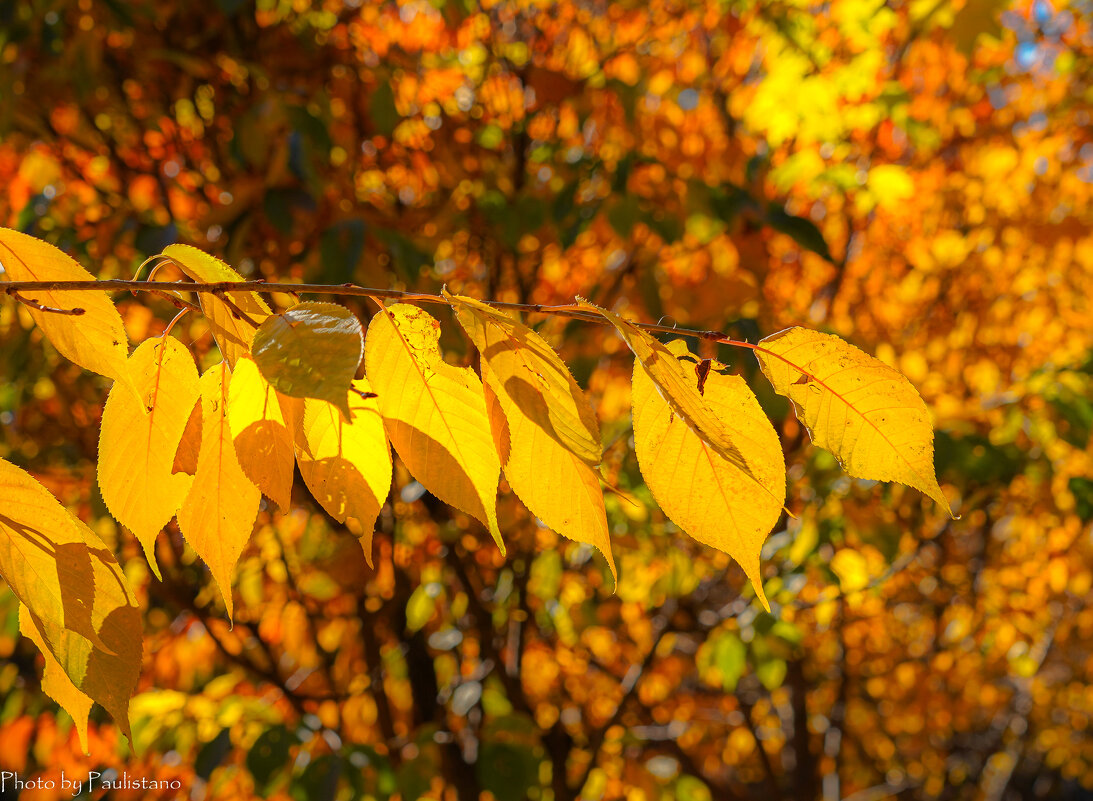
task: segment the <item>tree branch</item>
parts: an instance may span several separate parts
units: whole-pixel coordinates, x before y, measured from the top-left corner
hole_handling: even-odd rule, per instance
[[[183,291],[210,294],[223,298],[226,292],[246,292],[341,295],[355,297],[386,298],[425,304],[449,305],[443,295],[363,287],[352,284],[334,285],[317,284],[271,283],[263,281],[222,282],[169,284],[172,288]],[[30,281],[10,282],[5,285],[5,291],[9,294],[28,291],[150,291],[162,294],[165,284],[161,282],[114,279],[78,281]],[[586,311],[575,305],[552,305],[516,303],[485,300],[486,304],[496,309],[526,313],[563,316],[601,325],[610,325],[609,321],[594,313]],[[720,342],[731,345],[748,345],[732,341],[727,334],[719,331],[678,328],[674,326],[634,322],[633,326],[649,332],[664,333]]]

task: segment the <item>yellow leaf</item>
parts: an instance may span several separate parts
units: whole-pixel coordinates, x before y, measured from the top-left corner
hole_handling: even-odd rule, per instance
[[[917,488],[939,503],[951,516],[952,511],[937,482],[933,462],[933,430],[927,406],[904,375],[835,336],[798,328],[791,328],[763,339],[754,351],[763,370],[777,392],[789,398],[815,444],[832,452],[851,476],[867,480],[896,481]]]
[[[215,339],[227,363],[233,367],[240,357],[250,352],[251,343],[256,329],[270,314],[270,310],[263,300],[254,292],[225,292],[226,297],[255,324],[248,323],[246,319],[237,318],[233,309],[221,298],[209,293],[199,293],[199,303],[210,324]],[[162,255],[168,258],[193,280],[200,283],[239,282],[244,280],[239,274],[222,261],[190,246],[174,244],[164,249]]]
[[[769,611],[761,580],[760,552],[767,535],[780,516],[785,495],[785,468],[778,436],[742,377],[720,373],[724,366],[713,360],[700,396],[709,414],[724,421],[751,469],[746,472],[714,451],[669,405],[640,361],[635,362],[632,399],[635,447],[641,472],[650,491],[665,514],[693,539],[727,553],[742,566],[763,605]],[[683,340],[671,341],[666,347],[674,359],[691,355]]]
[[[305,401],[303,419],[297,439],[297,459],[301,474],[313,495],[327,513],[343,524],[349,517],[358,521],[362,529],[361,543],[368,563],[372,567],[372,535],[376,519],[390,489],[392,480],[392,461],[382,418],[375,397],[365,398],[359,393],[371,394],[371,387],[365,379],[354,381],[347,401],[352,416],[348,420],[334,404],[310,398]]]
[[[596,414],[562,360],[540,336],[529,328],[485,304],[470,298],[450,295],[445,289],[444,294],[455,311],[458,320],[482,355],[497,382],[497,395],[508,400],[507,405],[587,464],[596,465],[601,461],[602,447]]]
[[[306,302],[297,305],[280,314],[268,317],[255,333],[252,345],[253,358],[262,375],[278,391],[296,398],[316,398],[336,404],[343,404],[363,354],[363,332],[359,320],[345,307],[330,303]]]
[[[843,591],[848,593],[863,589],[868,586],[870,580],[867,561],[864,556],[856,551],[844,548],[837,552],[831,560],[830,567],[837,576]]]
[[[592,545],[605,556],[612,575],[613,583],[617,582],[617,572],[612,555],[602,492],[596,471],[535,422],[502,388],[500,381],[484,360],[481,366],[485,387],[486,403],[497,451],[500,455],[506,477],[512,489],[528,509],[549,528],[573,540]]]
[[[390,441],[413,476],[436,497],[483,522],[504,554],[504,547],[496,521],[496,495],[500,464],[492,439],[481,382],[472,370],[444,363],[439,346],[440,322],[424,311],[409,304],[396,304],[382,309],[371,321],[365,347],[366,374],[378,395],[378,403]]]
[[[28,306],[28,312],[57,350],[68,359],[86,369],[125,382],[129,380],[126,371],[128,342],[120,316],[106,292],[92,291],[59,291],[36,290],[24,295],[44,306],[62,309],[83,308],[84,314],[76,316],[40,311]],[[95,278],[69,256],[48,243],[16,231],[0,228],[0,262],[9,281],[89,281]]]
[[[155,554],[155,538],[179,508],[190,487],[191,477],[184,473],[172,473],[172,464],[191,412],[199,397],[197,370],[190,351],[175,339],[158,337],[144,341],[129,359],[129,372],[139,397],[123,384],[115,384],[108,395],[103,413],[99,444],[98,479],[104,502],[112,515],[138,538],[157,577],[161,578]]]
[[[902,208],[905,202],[914,195],[914,181],[903,167],[896,165],[878,165],[870,170],[868,176],[868,185],[871,192],[876,198],[879,205],[883,208],[890,210],[897,211]]]
[[[228,420],[240,466],[248,478],[283,511],[289,509],[294,475],[294,457],[293,438],[296,425],[295,414],[300,404],[294,399],[281,397],[266,381],[251,358],[243,357],[237,363],[231,378],[228,405]]]
[[[693,365],[682,362],[662,343],[614,313],[578,298],[580,306],[605,318],[613,325],[633,352],[674,412],[678,415],[719,455],[753,478],[759,486],[765,486],[758,476],[753,475],[742,453],[742,448],[753,449],[738,440],[749,437],[749,433],[730,427],[728,422],[711,413],[698,389],[698,379]]]
[[[92,532],[28,474],[0,458],[0,495],[4,502],[0,512],[0,574],[27,611],[43,643],[77,690],[104,706],[129,737],[128,703],[139,677],[142,655],[141,622],[136,600],[114,556]]]
[[[87,738],[88,720],[93,701],[75,686],[47,645],[44,638],[36,627],[27,607],[19,604],[19,629],[21,634],[31,640],[42,654],[44,659],[44,667],[41,685],[44,692],[61,706],[72,718],[75,724],[83,751],[89,754]]]
[[[231,585],[235,565],[249,538],[257,515],[261,493],[242,471],[233,445],[227,414],[231,377],[226,364],[222,362],[201,375],[200,384],[202,400],[202,437],[197,469],[192,486],[178,515],[179,526],[186,539],[209,568],[224,598],[229,618],[233,612]]]

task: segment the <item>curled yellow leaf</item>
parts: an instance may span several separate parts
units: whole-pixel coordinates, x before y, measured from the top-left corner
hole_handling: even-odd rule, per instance
[[[281,397],[266,381],[251,358],[243,356],[237,363],[231,377],[228,406],[228,421],[240,466],[248,478],[283,511],[289,509],[294,475],[294,449],[293,440],[296,424],[296,416],[302,405],[298,399]]]
[[[635,361],[632,398],[635,447],[641,472],[649,489],[665,514],[693,539],[727,553],[741,565],[765,608],[770,608],[762,587],[759,555],[766,537],[780,516],[785,496],[785,469],[779,437],[743,378],[723,373],[724,365],[711,361],[700,397],[709,414],[725,421],[750,468],[746,471],[720,455],[679,416],[659,391],[644,364]],[[682,340],[675,340],[664,346],[674,360],[689,357],[697,363]]]
[[[138,395],[122,384],[115,384],[108,395],[103,414],[99,443],[98,480],[103,499],[112,515],[139,539],[155,575],[161,578],[155,554],[155,538],[179,508],[190,487],[191,476],[172,472],[172,464],[191,412],[199,397],[197,369],[188,348],[171,337],[158,337],[144,341],[129,358],[129,373]]]
[[[797,417],[806,427],[814,443],[834,454],[849,475],[866,480],[896,481],[921,490],[952,516],[951,508],[937,482],[934,467],[933,430],[929,411],[916,390],[902,374],[835,336],[799,328],[791,328],[763,339],[754,350],[762,369],[776,391],[792,400]]]
[[[506,399],[505,407],[513,410],[588,465],[599,464],[602,453],[599,427],[595,412],[558,354],[533,330],[493,308],[474,299],[450,294],[445,290],[444,295],[455,310],[457,318],[488,365],[495,380],[497,395]]]
[[[88,754],[88,744],[87,735],[89,714],[93,705],[92,699],[75,686],[35,625],[33,617],[27,608],[20,604],[19,609],[19,630],[21,634],[31,640],[43,656],[44,667],[41,685],[43,691],[63,708],[73,719],[83,751]]]
[[[494,446],[481,383],[474,371],[445,363],[439,347],[440,323],[425,311],[406,303],[381,308],[370,324],[365,346],[366,373],[378,396],[378,405],[391,443],[413,476],[436,497],[483,522],[503,552],[504,547],[496,520],[496,492],[501,466]]]
[[[610,311],[578,299],[581,307],[602,316],[612,324],[635,355],[672,409],[722,458],[737,466],[741,471],[750,474],[751,469],[743,455],[741,437],[747,437],[748,433],[728,426],[728,422],[711,413],[698,389],[698,380],[693,368],[679,361],[666,346],[636,326]],[[753,475],[759,485],[763,485],[758,477]]]
[[[27,306],[28,312],[59,353],[79,366],[108,377],[127,382],[126,365],[128,342],[120,315],[106,292],[91,291],[37,290],[27,296],[43,306],[61,309],[83,309],[83,314],[76,316],[46,312]],[[95,278],[72,258],[49,243],[14,230],[0,228],[0,264],[9,281],[89,281]]]
[[[210,324],[215,339],[227,363],[233,367],[240,358],[250,352],[251,344],[256,329],[270,314],[269,308],[256,292],[245,291],[224,292],[222,297],[207,293],[198,293],[199,304]],[[168,258],[193,280],[200,283],[239,282],[244,280],[238,273],[222,261],[192,246],[173,244],[163,250],[162,255]],[[237,308],[232,308],[225,299]]]
[[[0,509],[0,574],[24,607],[41,641],[77,691],[101,704],[129,737],[128,705],[139,676],[142,656],[141,619],[135,596],[114,556],[88,527],[72,515],[43,487],[27,473],[0,458],[0,496],[5,501]]]
[[[351,518],[359,522],[362,532],[360,539],[368,564],[372,566],[372,536],[375,522],[390,489],[392,480],[392,461],[383,422],[376,399],[372,397],[369,383],[362,379],[355,382],[344,403],[338,405],[310,398],[305,401],[303,418],[297,438],[297,459],[301,474],[310,491],[326,512],[342,524]],[[348,405],[352,416],[347,419],[340,410],[341,405]]]
[[[227,416],[231,377],[226,363],[222,362],[203,373],[200,380],[202,415],[201,443],[196,472],[190,489],[178,514],[179,527],[189,543],[209,568],[223,596],[229,617],[234,613],[231,588],[234,568],[250,536],[257,514],[261,492],[247,477],[240,466],[233,441]]]
[[[604,555],[614,582],[618,579],[612,554],[602,492],[596,471],[537,424],[501,387],[501,383],[487,363],[483,361],[482,368],[488,414],[497,450],[501,457],[504,472],[511,488],[524,504],[545,526],[574,541],[590,544]]]

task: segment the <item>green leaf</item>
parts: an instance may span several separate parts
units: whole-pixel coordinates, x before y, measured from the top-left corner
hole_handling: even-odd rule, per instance
[[[336,798],[338,786],[343,770],[343,762],[340,756],[328,754],[319,757],[310,762],[302,775],[294,784],[292,790],[292,795],[300,801],[332,801]]]
[[[217,768],[232,749],[230,730],[226,728],[221,730],[214,739],[204,744],[198,753],[194,763],[195,774],[207,782],[216,768]]]
[[[281,314],[268,317],[255,333],[252,345],[253,358],[264,378],[277,390],[292,397],[315,398],[328,401],[343,411],[347,418],[352,416],[347,403],[347,395],[363,353],[363,329],[358,319],[345,307],[330,303],[306,302],[298,304]]]
[[[359,797],[374,797],[382,801],[398,790],[397,779],[389,759],[369,746],[357,745],[349,749],[346,759],[352,769],[347,771],[348,780]]]
[[[268,786],[272,778],[288,766],[292,746],[299,743],[299,739],[284,726],[280,725],[263,732],[255,742],[246,756],[246,766],[254,779],[256,787],[260,789],[264,796],[268,791]]]
[[[680,777],[676,783],[675,790],[675,798],[679,801],[711,801],[712,797],[710,790],[700,779],[687,775]]]
[[[390,136],[401,121],[401,117],[396,109],[392,87],[389,81],[383,80],[372,93],[369,99],[369,110],[372,123],[377,131],[386,136]]]
[[[538,783],[540,759],[532,747],[507,743],[484,743],[480,748],[476,771],[479,782],[483,789],[491,792],[498,801],[522,801],[528,797],[528,791]]]
[[[784,681],[787,671],[787,665],[784,660],[777,658],[773,658],[760,662],[756,667],[756,675],[761,683],[767,690],[772,691],[780,687]]]
[[[320,255],[323,281],[330,283],[345,283],[352,279],[364,250],[366,228],[362,220],[350,219],[332,225],[323,233],[320,243]]]
[[[614,203],[607,211],[607,217],[608,221],[619,235],[624,238],[628,238],[634,226],[641,216],[641,210],[637,196],[633,195],[625,195]]]
[[[397,771],[397,783],[404,801],[416,801],[429,790],[432,777],[435,773],[437,768],[432,759],[422,756],[401,764]]]
[[[733,633],[723,633],[715,642],[713,649],[713,661],[721,675],[723,688],[728,692],[734,692],[738,682],[745,671],[747,660],[747,652],[746,645]]]
[[[776,204],[770,204],[765,219],[766,223],[776,230],[791,237],[800,246],[819,255],[829,261],[834,261],[822,234],[815,224],[803,217],[792,215]]]
[[[429,620],[435,611],[435,599],[427,592],[425,584],[416,588],[409,599],[406,608],[407,629],[411,632],[415,632],[421,629]]]

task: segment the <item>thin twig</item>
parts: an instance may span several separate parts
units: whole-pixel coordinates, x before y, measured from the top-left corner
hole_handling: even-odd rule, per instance
[[[77,307],[69,309],[65,309],[43,305],[35,299],[26,297],[20,294],[16,287],[10,286],[6,288],[6,294],[12,297],[19,302],[35,310],[63,315],[79,316],[85,314],[85,309]]]

